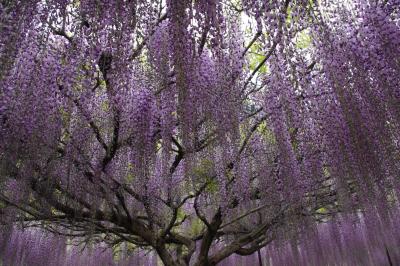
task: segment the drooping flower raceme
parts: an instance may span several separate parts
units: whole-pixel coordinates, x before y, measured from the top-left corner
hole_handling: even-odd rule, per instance
[[[271,263],[275,265],[396,265],[400,262],[398,225],[400,182],[400,4],[398,0],[310,1],[209,0],[189,1],[174,0],[160,1],[128,0],[96,1],[49,0],[45,1],[3,1],[0,5],[0,256],[3,265],[156,265],[160,260],[165,265],[250,265]]]

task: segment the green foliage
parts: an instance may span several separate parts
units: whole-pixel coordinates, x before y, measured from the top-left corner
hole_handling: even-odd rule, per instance
[[[204,225],[202,221],[198,218],[196,218],[192,221],[190,229],[190,233],[193,235],[199,235],[202,231],[204,227]]]
[[[194,167],[193,167],[192,171],[192,175],[202,180],[206,180],[209,178],[209,174],[212,170],[214,166],[214,163],[209,159],[203,159],[203,160]]]
[[[330,177],[330,172],[328,168],[329,167],[323,167],[323,173],[325,177]]]
[[[182,221],[184,218],[186,214],[181,208],[179,208],[177,214],[177,219],[178,221]]]
[[[257,132],[261,134],[268,143],[272,144],[276,144],[276,139],[274,134],[270,128],[267,125],[266,121],[263,121],[259,126],[257,129]]]
[[[207,183],[206,190],[207,192],[212,193],[216,193],[218,190],[219,183],[212,177],[212,173],[214,168],[214,164],[212,160],[208,159],[203,159],[202,161],[195,166],[192,170],[192,174],[195,178],[196,180],[200,180],[201,184],[205,181]]]
[[[262,45],[261,43],[256,41],[251,47],[250,49],[249,58],[249,67],[251,71],[254,71],[259,64],[265,59],[265,57],[262,53]],[[265,63],[259,70],[259,73],[263,74],[267,73],[268,69],[268,67]]]
[[[328,212],[328,210],[326,208],[322,207],[317,210],[316,211],[317,214],[327,214]]]
[[[108,101],[106,100],[101,103],[101,108],[104,112],[108,112],[110,110],[110,106]]]
[[[134,179],[135,178],[133,173],[132,172],[133,168],[133,164],[132,163],[128,163],[127,170],[128,168],[128,173],[125,178],[127,182],[132,182]]]
[[[212,179],[208,180],[207,184],[206,189],[207,192],[212,194],[218,192],[218,189],[219,185],[217,181],[217,180],[214,179],[210,180]]]
[[[68,125],[71,117],[71,114],[68,112],[62,107],[60,107],[59,110],[63,124],[64,124],[64,126]]]
[[[293,18],[292,13],[292,9],[290,6],[287,8],[287,12],[286,25],[289,25],[292,21]]]
[[[305,49],[310,47],[312,41],[311,36],[308,31],[309,30],[304,30],[300,32],[299,32],[296,37],[296,48],[301,49]]]

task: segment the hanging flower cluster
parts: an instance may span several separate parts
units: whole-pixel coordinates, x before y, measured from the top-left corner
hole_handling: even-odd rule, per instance
[[[129,0],[97,1],[48,0],[44,1],[2,1],[0,8],[0,265],[156,265],[160,260],[165,265],[250,265],[270,263],[274,265],[395,265],[400,263],[398,222],[400,182],[400,2],[396,0],[313,1],[303,0],[262,1],[258,0],[173,0],[161,1]]]

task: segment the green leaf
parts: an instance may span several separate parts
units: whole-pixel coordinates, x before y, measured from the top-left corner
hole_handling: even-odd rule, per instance
[[[326,208],[322,207],[323,208],[319,208],[317,211],[316,209],[316,213],[321,214],[327,214],[328,212],[328,210]]]
[[[257,130],[268,142],[272,144],[276,144],[276,140],[275,136],[273,132],[267,125],[266,121],[263,121],[257,129]]]
[[[129,172],[125,178],[128,182],[132,182],[134,179],[135,178],[133,173],[132,172],[133,168],[133,164],[132,163],[128,163],[128,164],[127,168]]]
[[[217,181],[218,180],[212,179],[214,180],[209,180],[206,187],[206,192],[214,194],[213,193],[219,192],[218,191],[218,189],[219,185]]]
[[[299,32],[296,37],[296,47],[299,49],[305,49],[310,47],[312,41],[311,36],[308,32],[307,30],[302,30],[304,31]]]
[[[323,167],[323,173],[325,177],[329,177],[330,176],[330,172],[328,168],[327,167]]]
[[[199,235],[203,229],[204,225],[202,221],[198,218],[196,218],[192,221],[190,230],[192,234],[193,235]]]
[[[286,25],[289,25],[292,21],[292,10],[290,6],[287,7],[287,12]]]
[[[211,170],[212,170],[214,165],[212,161],[208,159],[204,159],[192,169],[192,174],[197,177],[201,177],[199,178],[203,180],[205,179],[206,181],[209,177],[209,174]]]
[[[101,104],[101,108],[104,112],[108,112],[110,110],[110,106],[108,101],[103,101]]]
[[[178,221],[182,221],[183,220],[185,216],[185,212],[180,208],[179,207],[177,214],[177,219]]]
[[[251,54],[250,59],[250,64],[249,66],[251,71],[254,71],[257,67],[265,58],[265,56],[264,55],[256,54]],[[264,74],[266,73],[268,69],[266,64],[264,64],[259,70],[258,72],[262,74]]]

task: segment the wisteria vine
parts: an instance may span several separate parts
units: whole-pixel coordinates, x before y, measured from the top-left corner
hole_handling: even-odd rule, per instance
[[[400,0],[315,1],[311,0],[195,0],[118,0],[108,1],[86,0],[0,1],[0,265],[156,265],[160,261],[165,265],[394,265],[400,264],[399,205],[400,185]]]

